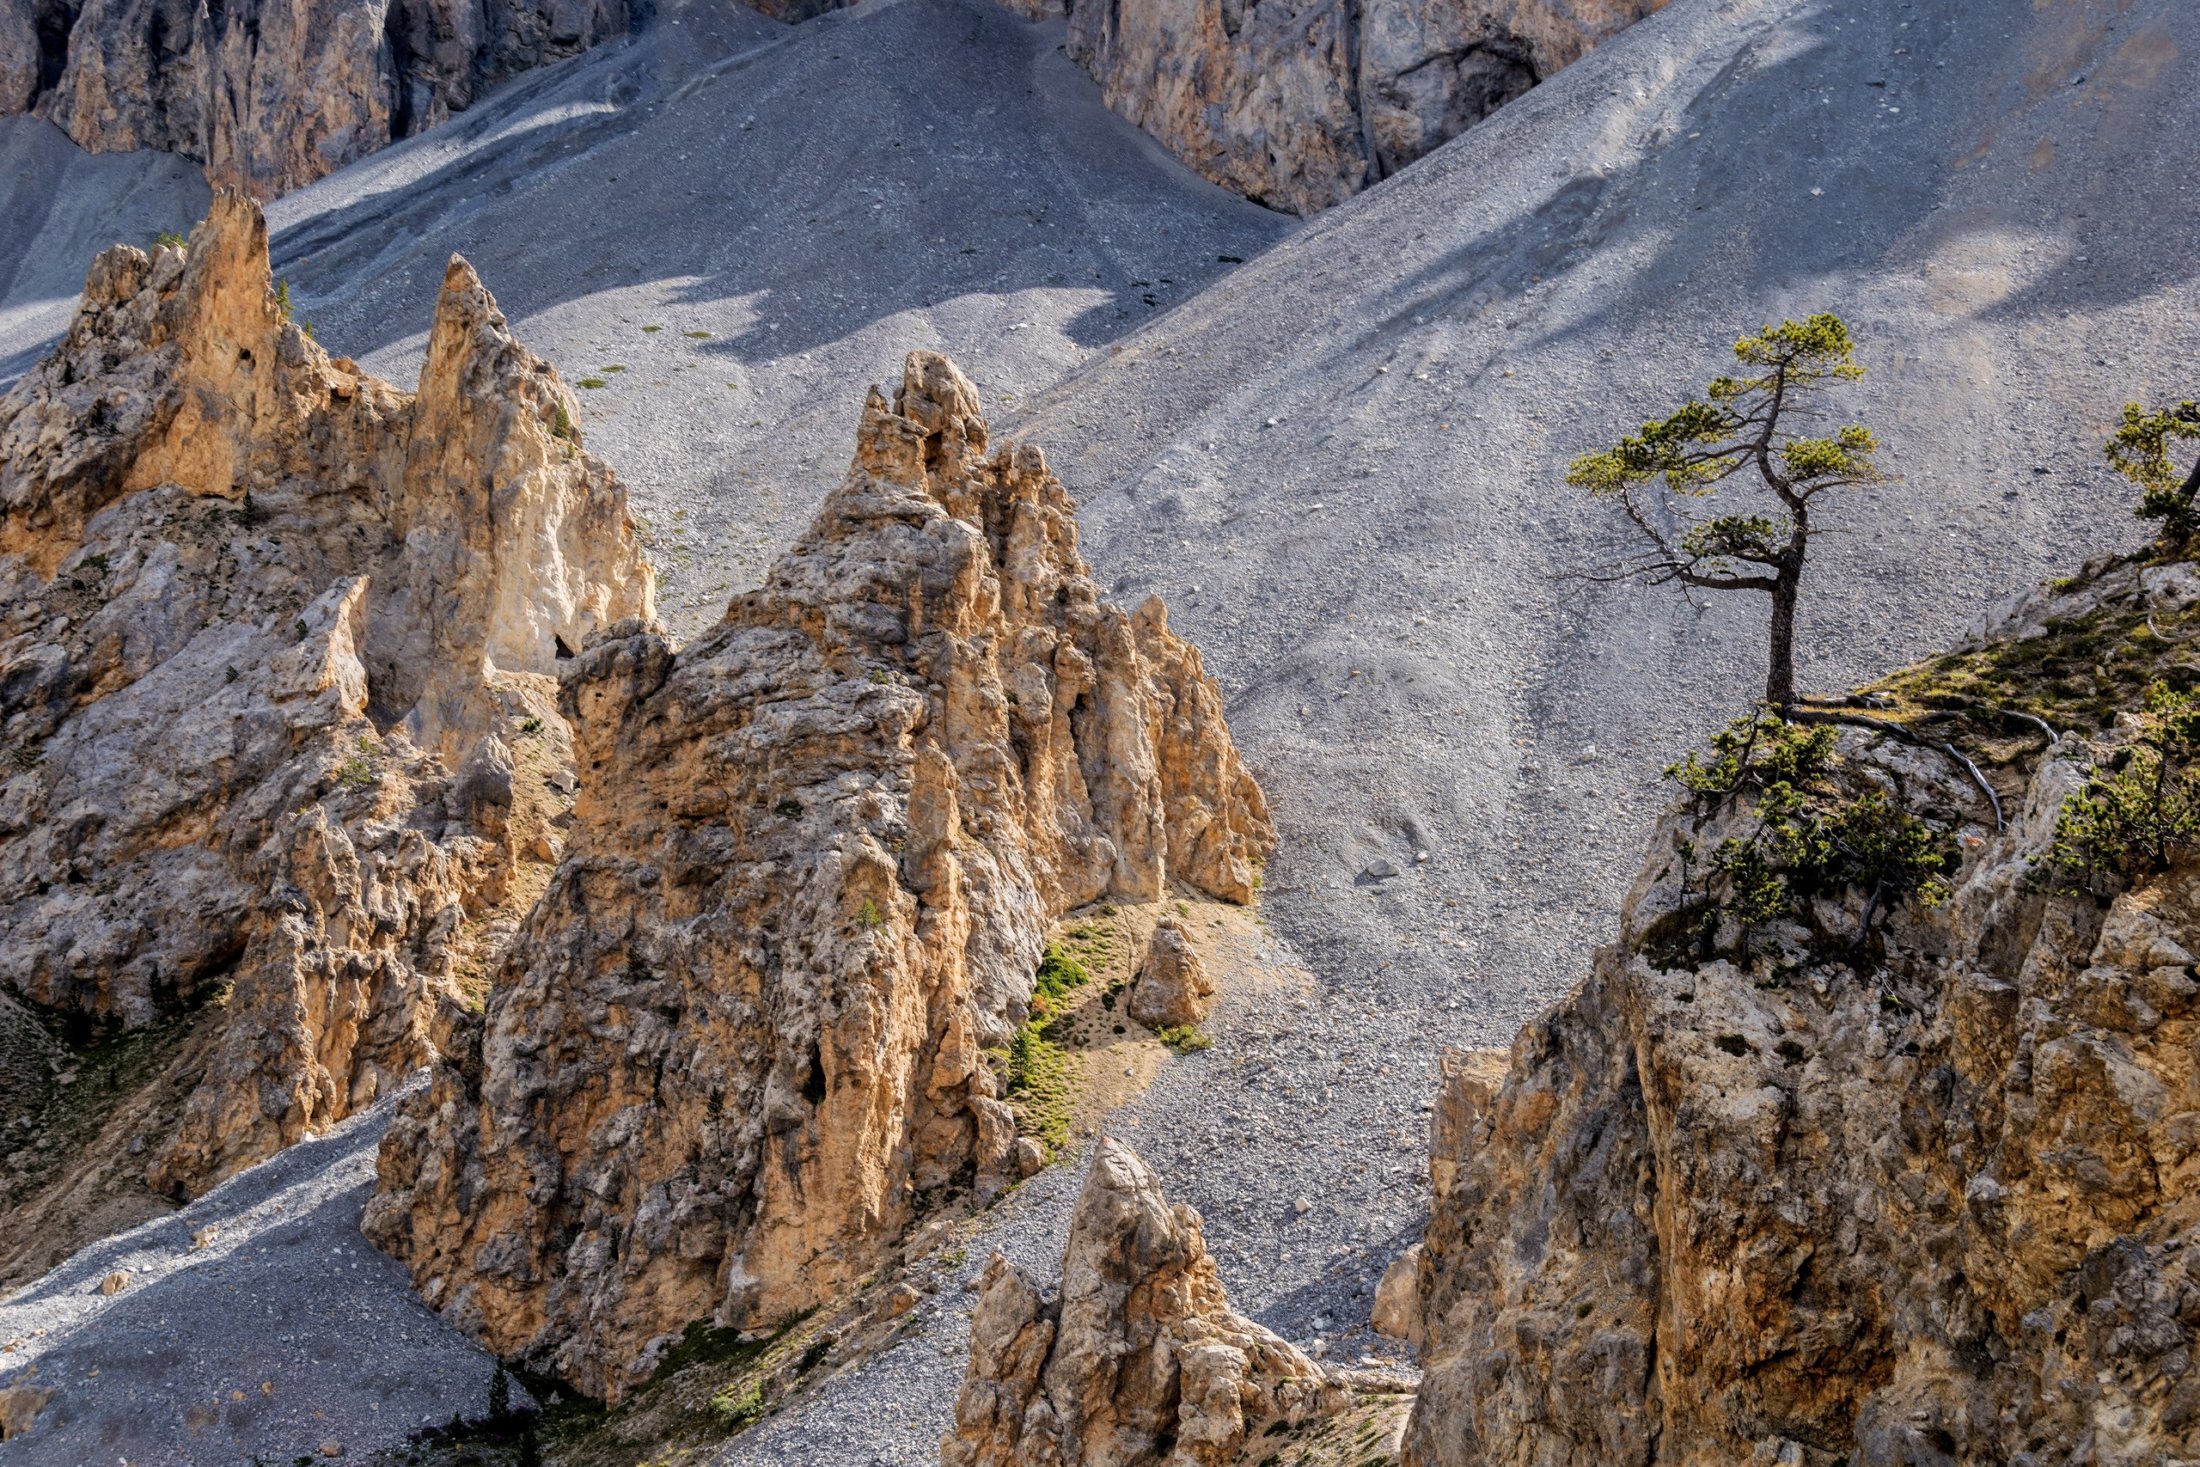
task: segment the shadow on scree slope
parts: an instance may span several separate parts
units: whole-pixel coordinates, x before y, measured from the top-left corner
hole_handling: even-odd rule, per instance
[[[2063,232],[2069,253],[2032,280],[1979,310],[1980,320],[2016,321],[2048,311],[2105,309],[2178,287],[2200,275],[2192,219],[2135,220],[2132,201],[2168,201],[2194,192],[2188,139],[2200,128],[2200,14],[2156,0],[2114,32],[2071,35],[2074,6],[2043,16],[2016,35],[1987,24],[1981,4],[1845,15],[1829,5],[1805,5],[1750,40],[1684,110],[1684,135],[1655,141],[1623,168],[1572,177],[1535,211],[1464,240],[1387,293],[1392,301],[1365,333],[1339,344],[1344,355],[1404,334],[1413,317],[1476,313],[1503,304],[1534,278],[1560,279],[1589,251],[1637,249],[1642,257],[1597,313],[1522,340],[1531,349],[1609,329],[1610,316],[1652,322],[1689,297],[1731,300],[1736,327],[1755,320],[1749,313],[1799,287],[1917,259],[1966,231],[2024,227]],[[1483,123],[1482,149],[1530,145],[1543,96],[1534,93]],[[2045,54],[2074,61],[2085,82],[2043,92],[2034,82]],[[1685,134],[1718,129],[1751,142],[1741,149],[1691,146]],[[1966,187],[1978,171],[2025,173],[2022,188]],[[1830,120],[1828,99],[1843,91],[1843,116]]]
[[[1060,25],[1028,25],[984,0],[896,0],[808,21],[679,87],[644,53],[665,26],[629,50],[587,57],[459,122],[484,144],[426,176],[288,226],[275,239],[276,264],[333,348],[360,357],[407,336],[419,318],[418,282],[453,250],[468,255],[515,320],[591,295],[676,279],[675,307],[749,301],[756,317],[718,333],[705,349],[735,363],[764,363],[840,340],[881,318],[967,296],[997,297],[1047,287],[1099,293],[1068,329],[1079,345],[1099,346],[1129,331],[1297,227],[1194,176],[1101,104],[1094,83],[1059,52]],[[591,116],[559,119],[580,98],[594,98]],[[355,168],[390,167],[404,156],[380,155]]]

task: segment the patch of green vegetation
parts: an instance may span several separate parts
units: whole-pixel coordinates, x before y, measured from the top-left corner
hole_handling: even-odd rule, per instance
[[[1168,1026],[1157,1032],[1157,1036],[1164,1045],[1178,1055],[1186,1055],[1212,1048],[1213,1039],[1195,1025]]]
[[[182,234],[169,230],[156,231],[152,241],[152,248],[156,251],[163,248],[186,248],[188,243],[187,238]]]
[[[655,333],[660,332],[665,328],[660,324],[646,324],[640,329],[645,333]]]
[[[626,372],[629,368],[624,364],[611,364],[599,370],[606,374],[614,374]]]
[[[290,321],[293,311],[293,298],[289,282],[284,278],[275,282],[274,299],[280,315],[284,321]]]
[[[562,399],[555,401],[552,422],[550,430],[553,437],[563,440],[571,440],[574,435],[574,426],[569,412]]]
[[[605,388],[608,384],[604,378],[593,376],[580,378],[576,385],[584,389],[595,390]]]
[[[1666,772],[1694,797],[1696,827],[1739,810],[1744,818],[1703,858],[1693,839],[1682,840],[1684,902],[1680,910],[1648,934],[1643,948],[1653,961],[1671,966],[1712,957],[1722,925],[1734,924],[1738,961],[1746,962],[1752,929],[1785,916],[1810,924],[1814,897],[1856,891],[1865,895],[1857,930],[1846,941],[1859,948],[1869,939],[1875,921],[1907,902],[1930,907],[1946,899],[1958,856],[1946,834],[1869,786],[1857,789],[1844,779],[1832,728],[1796,725],[1761,711],[1736,720],[1715,736],[1708,757],[1693,752]]]
[[[2143,703],[2148,686],[2161,679],[2185,688],[2197,681],[2192,671],[2169,661],[2189,622],[2200,623],[2194,612],[2150,619],[2136,597],[2118,598],[2078,616],[2050,622],[2040,635],[1963,648],[1903,669],[1864,691],[1891,703],[1890,717],[1902,722],[1951,715],[1996,736],[2010,733],[2013,715],[2041,720],[2058,729],[2104,729],[2112,726],[2118,712]],[[2015,746],[2023,747],[2022,728]]]
[[[713,1413],[725,1427],[736,1431],[762,1419],[765,1412],[763,1382],[759,1379],[752,1379],[743,1384],[729,1386],[711,1397],[710,1406]]]
[[[1018,1029],[1003,1059],[1005,1098],[1019,1117],[1019,1129],[1037,1141],[1051,1160],[1067,1145],[1078,1085],[1083,1071],[1077,1058],[1047,1037],[1041,1023],[1027,1020]]]
[[[2137,734],[2062,807],[2045,865],[2056,885],[2106,894],[2122,884],[2162,872],[2200,852],[2200,726],[2200,697],[2158,681],[2150,687],[2139,715]]]
[[[1032,1012],[1034,1018],[1043,1020],[1054,1016],[1070,993],[1092,981],[1089,969],[1075,957],[1063,951],[1059,945],[1050,942],[1035,973]]]
[[[698,340],[705,340],[712,338],[712,333],[706,330],[690,330],[682,333],[686,338]]]

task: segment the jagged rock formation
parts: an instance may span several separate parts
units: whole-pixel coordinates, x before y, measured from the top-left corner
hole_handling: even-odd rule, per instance
[[[942,1441],[942,1467],[1226,1467],[1257,1442],[1266,1455],[1275,1423],[1294,1428],[1342,1410],[1353,1390],[1292,1345],[1234,1312],[1203,1240],[1197,1212],[1167,1203],[1155,1176],[1126,1144],[1105,1137],[1097,1145],[1070,1224],[1058,1297],[1049,1299],[1029,1275],[996,1253],[985,1272],[972,1324],[969,1372],[956,1403],[956,1430]]]
[[[617,626],[564,670],[560,702],[574,724],[581,791],[566,856],[519,938],[490,999],[477,1062],[448,1066],[386,1138],[368,1234],[408,1262],[429,1301],[502,1354],[528,1357],[590,1393],[618,1396],[692,1319],[753,1328],[830,1297],[861,1275],[927,1195],[1003,1185],[1016,1135],[985,1050],[1006,1043],[1025,1014],[1049,921],[1098,898],[1153,899],[1174,879],[1243,902],[1273,838],[1259,791],[1231,749],[1216,689],[1153,601],[1131,614],[1102,604],[1077,550],[1073,505],[1034,447],[989,448],[974,389],[943,357],[917,353],[891,403],[874,391],[865,407],[852,471],[759,589],[735,599],[715,629],[678,652],[645,620]]]
[[[2006,829],[1963,770],[1936,750],[1844,731],[1848,771],[1945,827],[1963,857],[1944,905],[1898,911],[1875,959],[1856,956],[1860,893],[1827,893],[1760,933],[1756,957],[1707,959],[1678,933],[1730,817],[1669,816],[1627,904],[1622,933],[1578,993],[1521,1032],[1506,1066],[1448,1065],[1432,1148],[1433,1214],[1418,1278],[1427,1372],[1406,1449],[1412,1465],[1789,1462],[1797,1465],[2200,1461],[2200,1376],[2191,1365],[2200,1312],[2200,981],[2200,871],[2186,860],[2103,898],[2042,879],[2059,812],[2087,762],[2112,763],[2127,732],[2054,744],[1991,708],[2016,706],[2066,729],[2091,725],[2174,657],[2200,583],[2191,566],[2125,564],[2034,596],[1988,639],[1888,682],[1892,718],[1933,717],[1972,747],[2000,790]]]
[[[229,192],[183,248],[109,250],[96,261],[69,335],[0,404],[0,920],[0,986],[91,1033],[169,1023],[218,1005],[220,1032],[176,1134],[148,1158],[158,1188],[188,1194],[363,1105],[433,1054],[438,1005],[456,994],[453,964],[512,876],[515,838],[545,816],[542,777],[565,743],[546,674],[598,627],[651,610],[652,589],[616,479],[579,448],[573,399],[545,362],[521,349],[471,268],[454,257],[443,285],[417,397],[328,355],[285,317],[273,292],[259,207]]]
[[[1313,6],[1265,0],[1092,0],[1069,8],[1069,53],[1097,79],[1108,106],[1158,138],[1177,157],[1209,179],[1275,209],[1305,216],[1329,207],[1419,158],[1661,4],[1663,0],[1340,0]]]
[[[447,0],[400,0],[383,8],[327,3],[174,6],[161,0],[0,0],[0,116],[27,111],[53,122],[89,152],[162,149],[205,162],[210,183],[241,188],[263,199],[307,183],[466,108],[482,90],[508,76],[578,52],[627,30],[637,10],[625,0],[582,0],[574,5],[525,0],[466,5]]]

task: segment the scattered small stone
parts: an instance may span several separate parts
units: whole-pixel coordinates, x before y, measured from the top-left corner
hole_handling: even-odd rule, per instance
[[[101,1295],[110,1297],[128,1287],[132,1281],[131,1276],[127,1271],[117,1270],[109,1273],[103,1278],[100,1287]]]
[[[191,1251],[200,1251],[207,1247],[219,1233],[218,1225],[208,1224],[197,1229],[192,1236]]]
[[[1400,874],[1395,865],[1386,859],[1379,858],[1366,866],[1360,874],[1359,879],[1362,884],[1377,882],[1393,878]]]
[[[320,1443],[319,1448],[320,1455],[325,1458],[334,1458],[341,1457],[344,1453],[344,1449],[340,1442],[334,1439],[328,1439]]]

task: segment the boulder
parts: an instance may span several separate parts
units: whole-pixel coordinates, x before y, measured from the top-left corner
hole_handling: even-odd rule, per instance
[[[1134,981],[1128,1000],[1128,1012],[1135,1021],[1157,1030],[1200,1024],[1211,1010],[1214,986],[1183,924],[1174,918],[1165,918],[1157,924],[1148,946],[1145,961]]]

